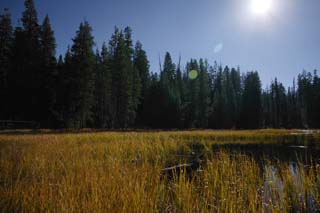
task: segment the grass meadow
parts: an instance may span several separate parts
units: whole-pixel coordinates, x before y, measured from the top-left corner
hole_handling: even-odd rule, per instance
[[[227,144],[289,144],[293,142],[302,146],[320,142],[320,132],[313,132],[309,134],[294,130],[219,131],[201,131],[99,132],[62,133],[44,132],[40,133],[20,132],[3,132],[0,136],[0,212],[7,212],[241,212],[318,211],[320,206],[320,156],[313,156],[309,158],[302,156],[307,162],[298,159],[294,166],[288,161],[274,161],[266,156],[261,156],[263,163],[259,162],[252,156],[241,151],[231,152],[222,149],[214,150],[214,145]],[[181,163],[186,163],[187,159],[182,157],[196,151],[194,144],[198,145],[205,156],[204,165],[189,178],[186,171],[177,172],[172,179],[161,175],[161,169]]]

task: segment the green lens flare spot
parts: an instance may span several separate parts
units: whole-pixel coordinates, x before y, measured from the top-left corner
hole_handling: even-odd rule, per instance
[[[190,71],[189,71],[188,75],[191,80],[193,80],[197,78],[198,76],[198,71],[196,70],[192,70]]]

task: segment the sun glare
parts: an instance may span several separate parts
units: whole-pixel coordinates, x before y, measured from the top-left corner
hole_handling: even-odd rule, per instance
[[[267,14],[271,9],[272,7],[272,0],[251,0],[251,11],[255,14],[259,15],[263,15]]]

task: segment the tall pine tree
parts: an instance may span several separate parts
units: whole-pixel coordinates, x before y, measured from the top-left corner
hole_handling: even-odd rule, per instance
[[[41,81],[40,88],[41,86],[40,95],[40,110],[39,112],[42,125],[50,126],[49,121],[53,121],[53,108],[56,101],[56,95],[55,86],[57,75],[56,64],[56,60],[55,56],[56,52],[55,50],[56,46],[53,29],[52,31],[51,27],[50,22],[48,15],[47,15],[44,20],[41,26],[40,36],[41,52],[41,70],[40,74]]]
[[[261,100],[262,102],[261,95],[261,84],[259,76],[257,72],[250,72],[245,75],[244,82],[244,88],[243,90],[241,108],[242,106],[241,115],[241,119],[240,126],[241,128],[250,129],[256,129],[260,127],[261,125],[261,119],[262,109]]]
[[[4,14],[0,15],[0,95],[1,103],[2,103],[0,107],[0,119],[7,119],[9,114],[9,94],[8,81],[8,77],[11,67],[11,61],[13,52],[12,47],[13,49],[13,35],[11,21],[11,16],[9,10],[5,9]]]
[[[145,119],[143,116],[145,104],[145,99],[150,85],[149,66],[150,68],[149,63],[146,52],[143,50],[142,45],[140,41],[137,41],[135,47],[133,60],[135,69],[139,73],[141,89],[139,103],[137,110],[137,121],[138,125],[144,125],[145,123]]]
[[[94,43],[92,34],[91,33],[92,29],[88,22],[84,21],[85,22],[81,23],[74,39],[73,40],[73,44],[71,50],[71,69],[66,72],[71,72],[70,87],[72,99],[69,103],[68,110],[69,118],[68,123],[68,127],[80,128],[87,127],[93,124],[93,114],[92,110],[94,105],[94,82],[95,56],[93,50]]]

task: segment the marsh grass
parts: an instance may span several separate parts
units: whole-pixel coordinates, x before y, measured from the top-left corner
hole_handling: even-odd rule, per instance
[[[166,212],[208,212],[224,211],[231,212],[246,211],[253,212],[306,211],[317,210],[320,206],[320,168],[318,159],[313,159],[308,169],[302,163],[292,164],[285,162],[279,162],[275,165],[266,156],[264,160],[264,168],[252,157],[241,152],[233,153],[222,150],[212,152],[212,144],[235,143],[290,143],[294,141],[303,144],[318,142],[319,132],[311,135],[298,135],[286,130],[260,130],[258,131],[195,131],[173,132],[119,132],[64,134],[0,134],[0,211],[6,212],[13,211],[36,212],[40,211],[53,212],[77,212],[81,211],[100,212],[149,212],[153,211]],[[196,173],[190,180],[185,173],[174,176],[173,180],[163,179],[159,176],[161,169],[171,165],[188,162],[188,158],[182,158],[178,156],[188,155],[198,149],[204,153],[207,159],[205,169]]]

